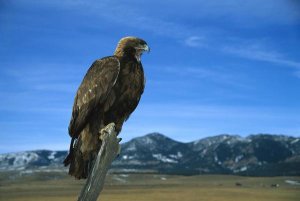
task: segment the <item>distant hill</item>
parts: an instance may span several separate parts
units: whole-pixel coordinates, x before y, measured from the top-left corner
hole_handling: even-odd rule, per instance
[[[249,136],[245,138],[235,135],[220,135],[206,138],[188,143],[179,142],[158,133],[152,133],[147,135],[133,139],[128,142],[122,144],[122,150],[120,155],[113,163],[111,171],[116,172],[148,172],[168,174],[183,174],[187,175],[198,174],[231,174],[256,176],[295,175],[300,175],[300,138],[279,135],[261,134]],[[3,154],[0,155],[0,172],[11,171],[19,171],[27,173],[44,171],[51,172],[55,172],[68,171],[62,164],[62,162],[67,154],[67,151],[57,151],[40,150],[36,151],[31,151]]]

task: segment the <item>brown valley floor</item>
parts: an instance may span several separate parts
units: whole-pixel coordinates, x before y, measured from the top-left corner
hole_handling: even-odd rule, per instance
[[[149,174],[121,174],[117,175],[108,175],[105,187],[102,192],[99,200],[104,201],[203,201],[230,201],[234,200],[243,201],[300,201],[300,186],[286,183],[286,180],[300,181],[300,177],[246,177],[218,175],[186,176],[154,175]],[[75,201],[84,181],[80,181],[67,177],[52,179],[48,179],[44,175],[35,177],[26,177],[9,181],[4,175],[0,179],[0,200],[11,201],[28,201],[39,200],[48,201],[52,200],[57,201]],[[279,184],[279,187],[271,187],[272,184]]]

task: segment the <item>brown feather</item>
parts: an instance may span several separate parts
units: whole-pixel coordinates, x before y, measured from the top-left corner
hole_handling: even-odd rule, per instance
[[[95,61],[90,68],[84,78],[77,92],[74,103],[71,121],[69,127],[69,133],[72,138],[69,154],[65,161],[65,165],[70,164],[69,174],[74,176],[79,179],[86,178],[95,157],[101,145],[98,135],[99,130],[109,123],[114,122],[118,133],[121,131],[124,121],[126,121],[137,106],[144,90],[144,71],[141,63],[137,58],[141,53],[135,49],[146,44],[143,40],[131,37],[127,37],[120,40],[115,52],[115,56],[107,57]],[[78,140],[73,144],[74,138]]]

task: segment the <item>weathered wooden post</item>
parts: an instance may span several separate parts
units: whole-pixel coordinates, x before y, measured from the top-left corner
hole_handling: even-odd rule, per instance
[[[109,123],[105,128],[100,131],[100,140],[103,142],[99,151],[91,172],[88,177],[86,182],[78,198],[78,201],[96,201],[99,195],[103,188],[105,179],[108,169],[112,162],[120,152],[120,147],[119,143],[121,138],[118,139],[116,134],[115,127],[115,123]]]

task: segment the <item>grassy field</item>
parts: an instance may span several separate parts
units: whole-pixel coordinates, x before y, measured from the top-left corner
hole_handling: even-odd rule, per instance
[[[300,186],[287,184],[284,180],[294,180],[299,181],[300,177],[247,177],[216,175],[188,176],[155,175],[149,174],[122,174],[120,175],[108,175],[105,187],[101,194],[99,200],[104,201],[167,201],[230,201],[234,200],[243,201],[300,201]],[[33,177],[25,177],[9,180],[2,175],[0,178],[0,200],[11,201],[26,201],[39,200],[48,201],[52,200],[57,201],[75,201],[84,181],[80,181],[67,177],[52,179],[48,178],[44,175],[40,175]],[[270,184],[279,184],[279,188],[272,188]],[[241,186],[235,184],[240,182]]]

